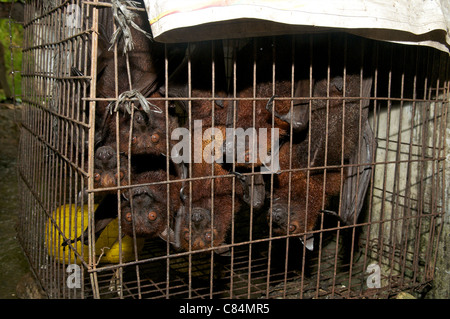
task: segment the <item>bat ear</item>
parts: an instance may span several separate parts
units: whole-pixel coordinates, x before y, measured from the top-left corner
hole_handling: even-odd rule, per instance
[[[221,256],[228,257],[226,256],[231,256],[231,252],[228,246],[227,248],[225,244],[221,244],[218,248],[214,250],[214,254],[215,253]]]
[[[167,243],[167,241],[171,244],[175,244],[176,240],[175,239],[175,232],[170,228],[166,228],[159,234],[160,238],[166,241]]]
[[[302,237],[299,237],[299,238],[302,243],[309,251],[313,251],[314,249],[314,237],[311,233],[308,237],[307,235],[306,241],[304,243]]]
[[[166,92],[169,98],[172,97],[178,98],[179,97],[188,97],[189,90],[187,84],[169,83],[167,87],[164,85],[159,88],[159,92],[162,96],[166,96]],[[177,101],[182,107],[185,111],[187,108],[187,101]]]
[[[262,175],[258,174],[254,175],[253,201],[251,198],[251,176],[247,175],[245,176],[237,172],[231,172],[236,175],[241,183],[244,190],[244,194],[243,199],[245,203],[251,206],[255,209],[259,209],[264,205],[265,197],[265,183]]]
[[[343,91],[343,80],[342,76],[337,76],[332,79],[330,84],[334,86],[336,90],[337,89],[341,94]]]
[[[272,149],[270,151],[270,155],[269,155],[265,157],[267,158],[263,159],[263,164],[260,168],[261,175],[262,174],[269,174],[273,173],[278,174],[280,173],[279,154],[280,146],[276,138],[275,140],[276,144],[272,145]]]

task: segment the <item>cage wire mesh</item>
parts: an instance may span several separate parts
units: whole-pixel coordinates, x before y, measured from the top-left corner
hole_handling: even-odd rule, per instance
[[[424,291],[433,279],[445,208],[445,170],[448,99],[448,55],[434,49],[374,41],[340,32],[333,32],[172,44],[153,42],[145,11],[138,2],[66,1],[35,1],[25,4],[22,81],[22,114],[19,167],[21,204],[19,238],[32,267],[47,295],[52,298],[384,298],[405,290]],[[246,134],[243,140],[232,134],[240,129]],[[258,141],[250,139],[254,127]]]

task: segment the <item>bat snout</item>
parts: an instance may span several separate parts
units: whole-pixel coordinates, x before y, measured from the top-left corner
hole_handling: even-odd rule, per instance
[[[148,187],[144,186],[140,186],[142,187],[138,187],[134,188],[132,193],[133,197],[136,196],[138,196],[146,194],[150,196],[151,192],[150,192]]]
[[[193,209],[191,218],[192,222],[196,223],[200,223],[207,218],[210,214],[211,213],[207,210],[206,209],[197,207]]]
[[[285,205],[279,204],[275,204],[272,208],[272,219],[274,223],[279,224],[280,224],[286,221],[287,212],[287,208]]]
[[[101,164],[106,165],[104,164],[109,164],[113,166],[116,164],[115,158],[114,157],[116,153],[112,147],[110,146],[103,146],[99,148],[98,148],[95,155],[95,158],[100,161]]]

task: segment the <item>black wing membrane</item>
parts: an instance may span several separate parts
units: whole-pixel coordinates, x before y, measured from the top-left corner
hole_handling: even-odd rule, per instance
[[[355,150],[354,154],[350,159],[347,178],[344,183],[342,195],[341,219],[348,225],[355,224],[360,214],[364,201],[365,196],[371,179],[373,156],[374,156],[373,151],[375,149],[376,143],[373,132],[370,126],[368,119],[367,118],[362,127],[362,136],[360,148]]]

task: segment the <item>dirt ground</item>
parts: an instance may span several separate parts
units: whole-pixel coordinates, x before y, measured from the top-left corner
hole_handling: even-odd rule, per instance
[[[17,122],[20,118],[20,106],[15,107],[11,104],[0,104],[0,201],[0,299],[5,299],[18,298],[16,291],[16,287],[23,277],[30,273],[28,262],[17,239],[16,226],[18,219],[19,201],[17,183],[17,173],[16,169],[17,161],[17,150],[19,139],[19,129]]]

